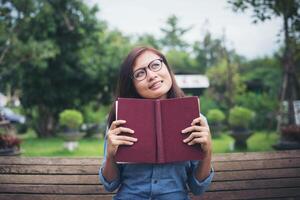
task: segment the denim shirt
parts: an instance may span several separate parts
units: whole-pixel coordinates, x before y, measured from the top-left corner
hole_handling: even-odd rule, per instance
[[[199,161],[183,161],[185,162],[180,162],[164,164],[117,164],[120,172],[120,177],[112,182],[108,182],[102,174],[102,167],[99,171],[99,178],[106,190],[111,192],[118,188],[119,188],[117,194],[114,198],[115,200],[122,199],[154,199],[165,200],[173,199],[184,200],[188,199],[188,187],[194,195],[199,195],[205,192],[212,180],[214,174],[213,169],[207,178],[201,182],[196,179],[195,175],[195,171]],[[104,167],[105,158],[102,165]]]
[[[106,180],[102,173],[102,167],[104,166],[106,159],[106,141],[105,139],[104,148],[104,159],[101,167],[99,171],[99,178],[107,191],[112,192],[118,188],[118,192],[114,198],[115,200],[128,199],[144,200],[151,199],[167,200],[172,199],[185,200],[189,199],[188,194],[188,189],[195,195],[199,195],[205,192],[211,182],[214,175],[213,168],[211,171],[209,176],[204,180],[200,181],[196,179],[195,174],[197,166],[200,161],[190,161],[176,162],[164,164],[118,164],[119,172],[119,177],[111,182]]]

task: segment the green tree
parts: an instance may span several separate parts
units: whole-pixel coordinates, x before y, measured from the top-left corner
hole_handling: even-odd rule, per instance
[[[58,113],[66,108],[76,108],[94,99],[101,100],[106,97],[106,93],[111,93],[104,88],[109,84],[106,79],[102,80],[105,75],[105,71],[102,64],[102,59],[104,56],[105,44],[101,43],[101,37],[106,27],[105,23],[97,20],[96,17],[97,7],[89,8],[81,0],[69,1],[52,0],[50,1],[40,1],[28,0],[24,1],[6,0],[2,0],[0,8],[3,14],[1,22],[1,28],[6,33],[1,36],[1,65],[5,66],[1,73],[1,78],[7,84],[11,84],[21,89],[22,93],[22,101],[25,108],[29,111],[33,111],[36,120],[35,127],[38,134],[42,137],[47,137],[53,135],[57,121]]]
[[[274,57],[266,57],[264,58],[258,58],[250,61],[242,62],[239,71],[241,75],[241,80],[246,86],[246,92],[238,96],[236,101],[238,105],[243,106],[249,108],[253,110],[258,114],[255,117],[255,123],[251,126],[257,129],[276,129],[276,119],[275,117],[277,112],[276,110],[279,104],[278,95],[280,89],[282,69],[279,60]]]
[[[223,60],[216,65],[217,66],[212,67],[207,71],[207,75],[210,81],[210,86],[208,90],[207,91],[207,95],[213,98],[214,101],[218,103],[222,110],[229,110],[235,103],[237,96],[241,94],[245,91],[245,84],[241,81],[241,77],[239,72],[238,71],[238,64],[236,63],[231,63],[229,66],[225,58]],[[230,86],[227,85],[230,84]]]
[[[188,45],[185,41],[182,40],[183,35],[185,35],[190,29],[191,31],[191,27],[187,28],[183,28],[178,25],[179,21],[178,17],[174,15],[172,15],[166,20],[166,24],[163,29],[162,27],[160,30],[162,31],[163,35],[161,41],[161,43],[164,49],[171,50],[179,50],[177,51],[185,50]]]
[[[98,102],[102,104],[111,104],[112,100],[116,86],[118,77],[118,72],[120,68],[121,63],[125,58],[133,46],[131,45],[130,38],[123,35],[120,31],[116,30],[111,31],[105,30],[103,36],[99,37],[100,41],[102,45],[102,53],[101,60],[103,71],[98,71],[102,74],[97,74],[99,80],[99,77],[104,84],[103,93],[101,93],[101,97]]]
[[[190,74],[199,73],[197,70],[197,66],[195,61],[194,58],[192,58],[190,53],[183,51],[179,51],[174,49],[169,51],[166,54],[166,56],[171,67],[174,69],[175,73],[180,73],[178,74],[186,73]]]
[[[0,78],[1,80],[0,89],[4,90],[8,87],[7,82],[9,80],[10,87],[14,89],[19,86],[20,79],[23,77],[19,70],[22,64],[30,60],[34,63],[38,63],[43,66],[43,60],[54,57],[58,52],[58,50],[54,44],[49,40],[37,41],[32,38],[27,36],[30,34],[30,29],[28,28],[29,22],[34,15],[36,15],[35,11],[38,6],[37,2],[31,0],[21,1],[12,1],[2,0],[0,3],[0,14],[1,12],[0,28],[1,32],[0,37]]]
[[[139,36],[136,42],[136,45],[141,46],[150,46],[156,49],[161,49],[161,45],[159,39],[155,38],[156,37],[151,34],[144,34]]]
[[[268,94],[272,98],[277,99],[280,89],[280,85],[282,81],[282,76],[281,78],[282,70],[281,65],[279,61],[276,57],[265,57],[263,58],[259,58],[244,62],[241,63],[240,72],[242,75],[242,80],[247,86],[247,90],[258,93],[264,93]]]
[[[205,73],[207,69],[208,68],[215,65],[224,57],[222,49],[223,49],[222,44],[222,40],[220,39],[216,39],[212,38],[211,33],[207,31],[202,41],[196,41],[193,46],[193,51],[195,55],[195,58],[197,62],[199,67],[199,71],[202,73]]]

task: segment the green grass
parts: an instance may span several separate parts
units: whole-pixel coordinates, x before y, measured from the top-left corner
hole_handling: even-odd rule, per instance
[[[79,143],[79,148],[72,152],[70,152],[63,147],[64,140],[57,138],[53,138],[41,139],[36,137],[32,131],[31,131],[25,135],[22,135],[22,142],[21,147],[23,156],[103,156],[103,139],[97,138],[80,139]],[[272,146],[273,144],[277,143],[279,137],[277,133],[273,132],[256,132],[247,140],[248,148],[246,151],[252,152],[261,151],[273,151]],[[230,136],[223,134],[217,138],[213,138],[213,152],[216,153],[237,152],[232,149],[234,140]]]
[[[60,138],[38,138],[31,132],[22,137],[21,149],[23,157],[24,156],[102,156],[103,154],[103,139],[97,138],[93,138],[81,139],[79,142],[79,146],[75,151],[71,152],[63,148],[64,141]]]

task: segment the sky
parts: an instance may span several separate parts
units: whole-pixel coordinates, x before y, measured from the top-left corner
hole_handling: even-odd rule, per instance
[[[226,0],[135,0],[84,0],[90,5],[97,4],[100,10],[97,15],[98,19],[107,21],[110,29],[117,29],[126,35],[137,36],[145,33],[152,34],[157,37],[163,36],[160,29],[164,27],[168,17],[175,14],[179,19],[179,26],[185,28],[194,27],[182,38],[189,43],[202,40],[206,31],[210,31],[214,38],[220,38],[225,34],[226,42],[226,46],[230,49],[235,49],[237,53],[249,59],[271,55],[279,48],[280,44],[278,35],[281,29],[281,20],[278,18],[262,23],[252,24],[251,12],[245,13],[236,13],[232,11]]]

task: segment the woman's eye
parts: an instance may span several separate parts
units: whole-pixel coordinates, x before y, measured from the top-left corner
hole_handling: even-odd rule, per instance
[[[136,72],[135,75],[136,78],[143,77],[145,73],[142,69],[141,71]]]
[[[158,69],[160,66],[160,64],[158,63],[153,63],[151,66],[152,69]]]

